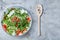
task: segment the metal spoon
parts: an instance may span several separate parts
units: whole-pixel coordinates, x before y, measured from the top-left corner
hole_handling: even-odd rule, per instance
[[[36,11],[38,16],[38,36],[41,36],[41,30],[40,21],[41,19],[40,18],[42,14],[42,5],[38,4],[36,7]]]

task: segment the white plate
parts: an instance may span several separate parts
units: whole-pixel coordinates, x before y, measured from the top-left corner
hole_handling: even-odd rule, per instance
[[[30,16],[31,20],[29,27],[26,32],[21,35],[18,36],[21,36],[25,34],[30,30],[32,23],[32,18],[29,11],[26,9],[18,5],[11,5],[6,7],[5,6],[3,13],[7,11],[7,8],[18,8],[23,9],[27,11],[29,16]]]

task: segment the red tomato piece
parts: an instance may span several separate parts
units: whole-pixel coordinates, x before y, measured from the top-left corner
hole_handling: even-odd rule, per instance
[[[20,22],[20,19],[18,18],[17,17],[16,22]]]
[[[16,32],[16,36],[19,36],[19,34],[23,34],[22,33],[19,28]]]
[[[21,20],[15,16],[12,18],[12,22],[16,22],[14,21],[18,22]]]
[[[3,24],[3,28],[6,32],[7,31],[7,27],[6,24]]]
[[[16,32],[17,37],[18,36],[20,32],[20,30],[19,28]]]
[[[15,22],[17,18],[15,15],[12,19],[12,22]]]
[[[29,17],[27,17],[27,21],[30,22],[31,18]]]

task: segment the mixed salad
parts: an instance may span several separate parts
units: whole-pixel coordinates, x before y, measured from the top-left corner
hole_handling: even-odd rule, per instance
[[[31,20],[30,16],[29,16],[27,11],[23,9],[17,8],[7,8],[7,10],[8,11],[4,12],[4,16],[2,22],[2,26],[5,31],[9,34],[15,36],[16,35],[17,36],[21,35],[26,32],[29,27]]]

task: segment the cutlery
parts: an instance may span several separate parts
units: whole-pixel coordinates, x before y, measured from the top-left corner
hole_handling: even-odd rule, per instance
[[[41,27],[40,23],[42,12],[42,5],[40,4],[39,3],[36,7],[36,12],[38,16],[38,36],[41,36]]]

